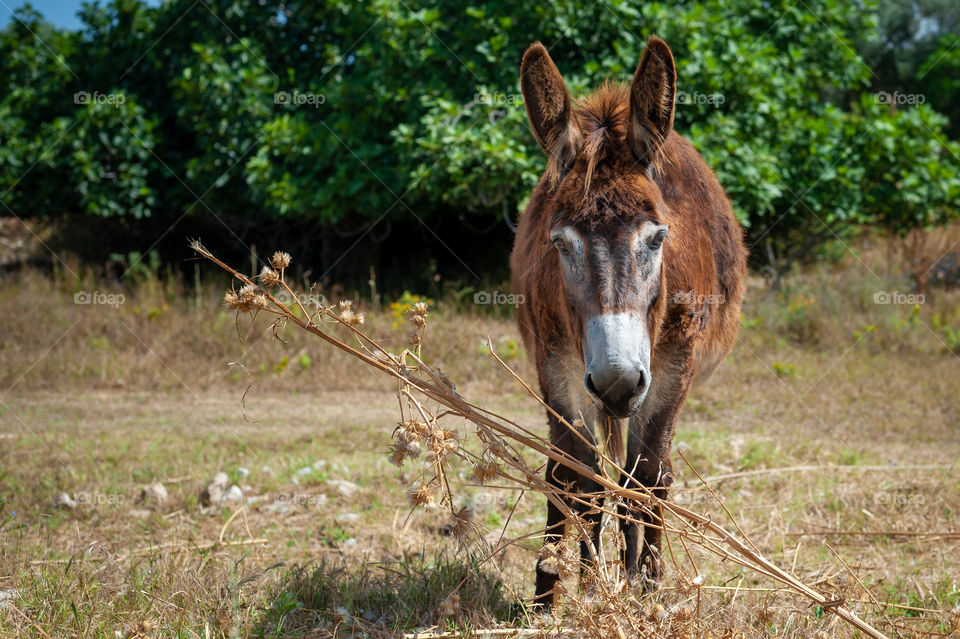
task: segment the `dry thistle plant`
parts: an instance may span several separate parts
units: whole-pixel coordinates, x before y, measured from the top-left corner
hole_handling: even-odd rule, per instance
[[[258,276],[250,278],[216,258],[197,241],[190,243],[196,252],[236,277],[242,288],[226,292],[224,304],[239,313],[264,312],[276,315],[275,330],[290,322],[395,381],[400,414],[388,456],[394,464],[420,465],[407,493],[411,507],[444,509],[450,518],[449,531],[466,546],[479,538],[479,529],[471,508],[456,504],[449,479],[451,461],[458,460],[471,466],[473,481],[484,486],[494,482],[542,494],[566,514],[569,526],[562,543],[544,546],[540,553],[540,564],[564,576],[580,573],[586,594],[569,593],[570,625],[563,631],[582,636],[701,637],[700,607],[703,579],[697,567],[695,554],[737,564],[779,583],[780,591],[802,596],[872,638],[885,639],[885,635],[852,612],[843,599],[820,592],[766,558],[740,528],[727,509],[723,509],[736,532],[732,532],[706,516],[657,496],[645,488],[624,489],[612,475],[624,470],[600,448],[585,440],[575,426],[556,414],[556,418],[591,447],[601,463],[599,472],[551,445],[549,441],[508,419],[462,397],[448,377],[422,360],[423,339],[428,320],[428,305],[419,302],[410,311],[410,347],[394,354],[363,332],[364,316],[353,311],[349,300],[330,306],[317,305],[308,312],[284,277],[292,259],[287,253],[276,252]],[[687,603],[666,608],[649,597],[634,598],[620,573],[619,557],[607,557],[602,544],[593,546],[590,525],[574,511],[577,503],[602,514],[601,526],[617,537],[615,522],[620,518],[648,526],[617,505],[629,505],[633,513],[646,512],[665,531],[665,556],[669,558]],[[523,452],[534,452],[595,481],[603,492],[595,494],[572,492],[546,482],[539,469],[526,462]],[[440,421],[451,418],[464,418],[481,445],[481,452],[471,452],[454,431],[444,428]],[[490,355],[539,403],[550,410],[534,390],[499,358],[491,344]],[[593,561],[583,566],[572,546],[581,542],[587,543]],[[721,506],[722,501],[690,464],[686,464]],[[329,329],[336,325],[348,330],[350,339],[339,339]],[[299,312],[279,298],[293,299]],[[457,592],[452,592],[447,602],[456,602]],[[681,566],[691,565],[693,577]]]

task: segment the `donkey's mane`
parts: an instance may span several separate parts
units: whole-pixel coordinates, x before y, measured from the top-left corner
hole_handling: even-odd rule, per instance
[[[624,84],[605,80],[596,91],[579,99],[575,107],[575,111],[584,136],[584,145],[581,152],[587,164],[584,180],[584,195],[589,190],[598,162],[609,153],[621,152],[626,135],[629,113],[629,87]]]

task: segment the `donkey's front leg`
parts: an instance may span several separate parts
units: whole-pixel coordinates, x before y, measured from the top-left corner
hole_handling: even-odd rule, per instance
[[[667,499],[669,486],[673,483],[673,476],[670,455],[675,424],[678,413],[689,392],[689,382],[684,377],[675,382],[671,400],[650,414],[645,415],[643,410],[630,420],[629,427],[626,472],[621,479],[621,485],[632,488],[644,487],[661,500]],[[621,529],[624,535],[625,549],[623,554],[624,566],[628,583],[635,583],[641,576],[644,590],[649,591],[655,590],[664,569],[661,546],[663,529],[662,510],[656,506],[639,508],[623,508],[620,513],[628,513],[631,517],[631,523],[621,519]]]
[[[577,429],[579,436],[550,414],[551,440],[554,447],[591,466],[595,471],[599,472],[599,461],[588,443],[595,445],[594,434],[582,425]],[[563,500],[567,507],[582,520],[590,532],[590,542],[584,539],[580,541],[581,575],[599,547],[602,499],[595,508],[568,498]],[[562,491],[583,496],[600,493],[600,486],[563,465],[549,459],[546,470],[546,481]],[[559,572],[553,562],[538,561],[536,571],[536,586],[535,605],[550,607],[555,601],[555,587],[560,578]],[[544,545],[561,544],[568,520],[566,511],[549,499]],[[572,424],[574,420],[567,419]]]

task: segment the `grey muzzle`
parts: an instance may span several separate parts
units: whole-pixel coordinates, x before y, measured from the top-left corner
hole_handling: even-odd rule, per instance
[[[597,315],[588,320],[585,327],[584,358],[586,370],[584,384],[588,393],[601,404],[605,412],[614,417],[627,417],[639,407],[645,397],[650,385],[650,339],[648,330],[641,318],[629,313]]]

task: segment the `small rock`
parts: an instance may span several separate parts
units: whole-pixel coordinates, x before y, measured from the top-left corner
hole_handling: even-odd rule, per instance
[[[243,467],[239,467],[237,470],[237,474],[238,474],[240,478],[244,479],[248,477],[250,474],[250,470],[247,468]]]
[[[56,495],[53,503],[54,507],[74,509],[77,504],[69,494],[65,492],[61,492]]]
[[[339,495],[346,497],[353,497],[360,488],[355,484],[345,480],[328,480],[327,484],[336,489]]]
[[[204,488],[200,495],[199,501],[202,506],[220,505],[224,498],[224,493],[230,480],[226,473],[218,472],[213,478],[211,482]]]
[[[159,482],[155,482],[143,488],[139,499],[144,500],[154,501],[160,504],[164,503],[168,498],[168,494],[166,489],[163,484]]]
[[[313,468],[310,466],[305,466],[297,471],[297,475],[304,476],[309,475],[313,473]]]
[[[243,498],[243,494],[241,489],[237,486],[233,485],[223,494],[222,501],[241,501]]]
[[[219,485],[212,483],[202,490],[199,499],[200,506],[210,506],[219,504],[223,498],[223,490]]]
[[[322,459],[318,459],[312,465],[315,470],[319,471],[324,469],[327,465],[327,461]]]
[[[351,524],[356,523],[360,519],[358,514],[354,513],[343,513],[335,517],[336,522],[340,524]]]
[[[265,496],[259,495],[255,495],[257,496],[248,496],[246,499],[246,503],[252,505],[257,503],[263,500]]]
[[[153,514],[151,510],[145,509],[130,509],[129,514],[133,517],[141,519],[147,519]]]
[[[275,501],[270,504],[265,506],[262,510],[274,514],[284,514],[289,512],[290,508],[289,504],[281,501]]]
[[[247,493],[253,490],[252,486],[248,484],[243,484],[245,485],[240,486],[241,490],[245,493]]]
[[[357,542],[356,538],[350,537],[343,542],[343,546],[348,548],[351,547],[356,546]]]
[[[13,602],[20,597],[21,593],[20,589],[7,589],[5,590],[0,590],[0,610],[9,605],[12,605]]]

